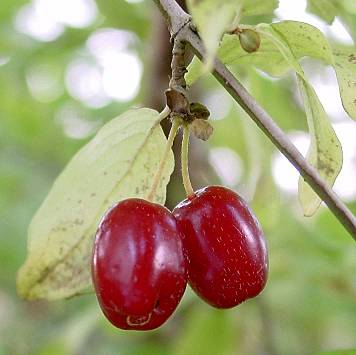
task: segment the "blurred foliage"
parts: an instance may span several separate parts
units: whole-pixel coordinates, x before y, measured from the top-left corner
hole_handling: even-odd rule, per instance
[[[112,102],[103,108],[93,109],[72,98],[65,89],[65,69],[73,58],[90,56],[85,49],[85,42],[89,35],[98,28],[111,27],[133,30],[140,39],[136,49],[145,65],[148,61],[147,53],[153,7],[149,1],[130,4],[122,0],[97,0],[100,16],[94,24],[84,29],[68,29],[54,42],[40,42],[16,31],[13,24],[16,13],[26,0],[2,0],[0,8],[0,58],[9,57],[8,63],[0,66],[0,333],[0,355],[28,355],[121,354],[125,355],[268,354],[308,354],[334,350],[356,348],[356,253],[354,242],[325,207],[312,219],[304,219],[294,196],[286,196],[276,186],[271,173],[271,158],[275,151],[273,146],[219,87],[214,79],[207,78],[199,84],[203,99],[205,94],[218,91],[229,111],[222,120],[213,121],[215,132],[208,144],[209,148],[228,147],[238,154],[242,162],[242,177],[237,190],[249,199],[262,225],[269,243],[270,261],[269,281],[264,293],[259,297],[231,310],[221,311],[209,308],[188,289],[174,317],[159,330],[147,333],[125,332],[115,329],[102,317],[93,294],[58,302],[23,302],[15,293],[15,275],[25,256],[28,223],[49,189],[54,179],[71,157],[89,138],[76,139],[68,135],[63,124],[58,118],[58,112],[68,104],[85,122],[94,123],[98,126],[144,100],[146,92],[142,89],[134,100],[126,102]],[[294,94],[295,87],[290,78],[273,81],[257,72],[240,70],[239,75],[257,99],[286,131],[305,130],[305,117]],[[49,65],[57,76],[61,94],[55,99],[42,102],[32,96],[26,80],[28,70],[38,65]],[[355,39],[356,27],[350,21],[348,27]],[[179,202],[183,196],[176,195],[172,198]],[[356,203],[348,205],[356,213]]]

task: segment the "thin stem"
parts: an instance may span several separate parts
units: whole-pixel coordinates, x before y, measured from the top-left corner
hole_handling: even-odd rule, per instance
[[[165,165],[168,159],[168,155],[170,154],[172,146],[180,125],[180,123],[178,119],[174,119],[171,127],[167,141],[165,150],[157,171],[154,177],[153,181],[152,186],[146,198],[149,201],[153,201],[156,195],[156,192],[158,187],[161,180]]]
[[[195,195],[190,179],[189,172],[188,160],[189,154],[189,144],[190,132],[190,128],[189,124],[184,124],[183,127],[183,135],[181,153],[181,166],[183,183],[186,194],[189,199],[192,199]]]
[[[263,108],[254,99],[243,86],[219,60],[215,60],[213,74],[216,78],[235,100],[281,152],[293,165],[299,172],[305,180],[326,204],[334,215],[356,241],[356,218],[330,187],[325,182],[320,176],[317,170],[309,164],[295,147],[286,135]],[[206,52],[201,40],[195,31],[193,31],[187,19],[187,15],[177,4],[174,0],[154,0],[160,9],[162,14],[166,18],[170,30],[178,40],[188,42],[197,56],[201,59],[205,58]]]

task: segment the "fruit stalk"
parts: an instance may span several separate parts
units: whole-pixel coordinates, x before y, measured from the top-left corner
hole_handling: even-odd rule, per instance
[[[169,154],[173,145],[174,140],[180,126],[180,124],[179,119],[174,119],[170,130],[166,145],[165,151],[161,160],[157,171],[154,177],[153,181],[152,186],[146,198],[149,201],[153,202],[154,199],[156,194],[156,191],[161,180],[162,174]]]
[[[192,199],[195,195],[190,179],[189,172],[188,160],[189,152],[189,143],[190,129],[189,124],[184,124],[183,127],[183,136],[181,154],[181,166],[183,183],[186,194],[189,199]]]

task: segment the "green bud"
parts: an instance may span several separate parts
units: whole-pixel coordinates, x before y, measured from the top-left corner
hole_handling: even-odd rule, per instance
[[[255,52],[259,49],[261,41],[260,35],[255,31],[250,29],[243,29],[238,33],[241,46],[246,52],[251,53]]]

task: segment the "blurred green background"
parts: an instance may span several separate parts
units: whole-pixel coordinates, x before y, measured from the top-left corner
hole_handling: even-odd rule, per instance
[[[235,189],[249,201],[262,225],[269,243],[270,263],[269,283],[262,295],[231,310],[223,311],[215,310],[206,305],[189,290],[172,318],[159,330],[145,333],[121,331],[110,325],[103,317],[93,294],[58,302],[27,302],[17,298],[15,286],[16,272],[25,258],[27,229],[29,222],[58,174],[75,152],[90,139],[100,126],[129,107],[147,105],[162,108],[163,92],[168,84],[170,47],[165,26],[151,1],[95,0],[1,0],[0,11],[0,318],[0,355],[16,354],[51,355],[91,354],[156,355],[308,354],[328,350],[356,348],[356,251],[354,243],[324,205],[314,218],[303,218],[296,196],[297,176],[293,169],[212,78],[202,79],[192,90],[192,95],[206,104],[212,112],[212,122],[215,132],[208,144],[192,139],[191,166],[193,183],[196,188],[214,183],[223,184]],[[249,68],[235,67],[235,71],[256,98],[268,111],[303,152],[307,146],[306,121],[292,76],[277,80]],[[305,68],[328,112],[344,148],[345,164],[335,188],[355,214],[356,210],[356,124],[344,114],[337,92],[335,77],[331,70],[314,61],[304,61]],[[284,0],[274,19],[298,19],[315,24],[332,40],[344,45],[353,45],[352,40],[356,35],[351,26],[346,30],[338,19],[330,26],[313,16],[305,14],[305,1]],[[169,187],[167,204],[172,207],[184,197],[178,170],[173,176]],[[356,9],[350,7],[349,19],[356,14]]]

